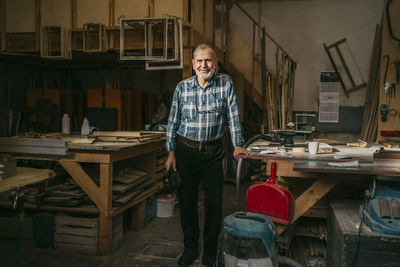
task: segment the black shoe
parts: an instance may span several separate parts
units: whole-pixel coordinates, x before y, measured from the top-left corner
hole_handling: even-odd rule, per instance
[[[198,255],[198,251],[194,249],[192,250],[185,249],[182,255],[179,259],[178,261],[178,265],[182,267],[187,267],[189,266],[197,259]]]
[[[207,267],[216,267],[218,266],[216,261],[216,257],[208,256],[207,255],[203,255],[202,260],[202,264],[206,266]]]

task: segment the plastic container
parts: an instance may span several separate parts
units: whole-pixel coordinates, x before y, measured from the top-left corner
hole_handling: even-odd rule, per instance
[[[157,213],[156,211],[157,217],[169,217],[173,216],[175,204],[176,197],[175,194],[169,194],[167,195],[162,195],[158,197],[157,198],[157,203],[156,207]]]
[[[70,133],[70,119],[68,114],[64,114],[62,118],[62,132],[68,134]]]
[[[89,122],[86,116],[85,116],[84,120],[82,124],[81,131],[81,135],[89,135],[90,130],[89,123]]]

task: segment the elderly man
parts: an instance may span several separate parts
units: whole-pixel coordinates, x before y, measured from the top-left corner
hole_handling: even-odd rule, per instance
[[[242,147],[243,143],[237,102],[231,78],[227,75],[217,73],[218,62],[215,51],[209,46],[205,44],[201,44],[194,50],[192,62],[196,75],[180,82],[177,86],[174,93],[168,124],[166,142],[166,149],[169,153],[168,158],[165,164],[167,171],[171,168],[178,169],[182,181],[178,193],[181,225],[184,237],[184,251],[178,262],[179,266],[190,266],[198,256],[199,225],[198,220],[198,186],[201,181],[205,196],[204,241],[202,263],[207,266],[212,266],[216,264],[218,249],[218,239],[221,227],[222,215],[222,202],[223,180],[222,161],[224,154],[222,142],[225,122],[227,120],[230,128],[231,138],[234,148],[234,155],[252,153]]]

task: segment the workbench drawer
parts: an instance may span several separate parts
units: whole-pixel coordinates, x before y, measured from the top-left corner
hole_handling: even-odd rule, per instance
[[[359,236],[359,231],[360,219],[358,213],[359,211],[360,201],[348,200],[333,201],[329,206],[328,213],[328,239],[327,246],[328,252],[327,258],[329,267],[350,266],[358,267],[394,266],[399,266],[400,260],[400,235],[393,235],[376,233],[371,231],[370,228],[363,223],[362,230]]]

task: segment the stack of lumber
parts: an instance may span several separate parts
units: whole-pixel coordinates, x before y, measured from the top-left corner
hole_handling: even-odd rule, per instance
[[[162,138],[164,138],[166,134],[165,132],[153,132],[146,131],[148,132],[134,131],[96,131],[94,132],[93,132],[92,136],[96,138],[96,141],[117,141],[119,142],[124,141],[133,142],[137,142],[141,143]]]
[[[0,154],[0,180],[3,178],[9,177],[17,174],[16,168],[17,164],[16,165],[16,160],[12,155],[8,154]]]
[[[84,204],[91,204],[92,202],[83,190],[72,181],[72,179],[68,179],[65,183],[53,186],[47,188],[45,197],[42,201],[43,204],[47,204],[59,206],[78,206]]]
[[[97,217],[92,218],[82,217],[74,217],[61,214],[55,216],[55,249],[65,252],[68,252],[97,255],[99,251],[99,218]],[[122,245],[124,237],[123,234],[123,215],[121,214],[112,218],[112,251],[114,251]]]
[[[146,172],[129,168],[118,175],[114,175],[113,182],[112,190],[113,194],[113,206],[117,206],[125,204],[139,195],[150,187],[154,185],[154,179],[149,179]]]
[[[379,103],[379,91],[381,82],[380,81],[381,63],[382,37],[382,25],[377,25],[376,28],[370,66],[369,75],[366,98],[365,99],[365,105],[363,117],[363,123],[361,133],[361,138],[369,142],[376,141],[378,133]]]
[[[27,154],[34,154],[57,155],[67,155],[67,146],[65,141],[56,139],[51,139],[43,137],[38,138],[18,137],[0,137],[0,152],[18,153]]]
[[[327,255],[326,241],[317,238],[307,237],[302,237],[296,236],[293,240],[290,251],[289,256],[290,258],[294,259],[298,262],[304,266],[309,267],[327,267],[327,260],[326,262]]]
[[[55,185],[48,187],[46,183],[42,183],[24,188],[25,198],[25,202],[36,205],[46,205],[66,207],[74,207],[82,205],[89,205],[93,203],[84,191],[74,182],[72,178],[68,178],[65,182]]]

